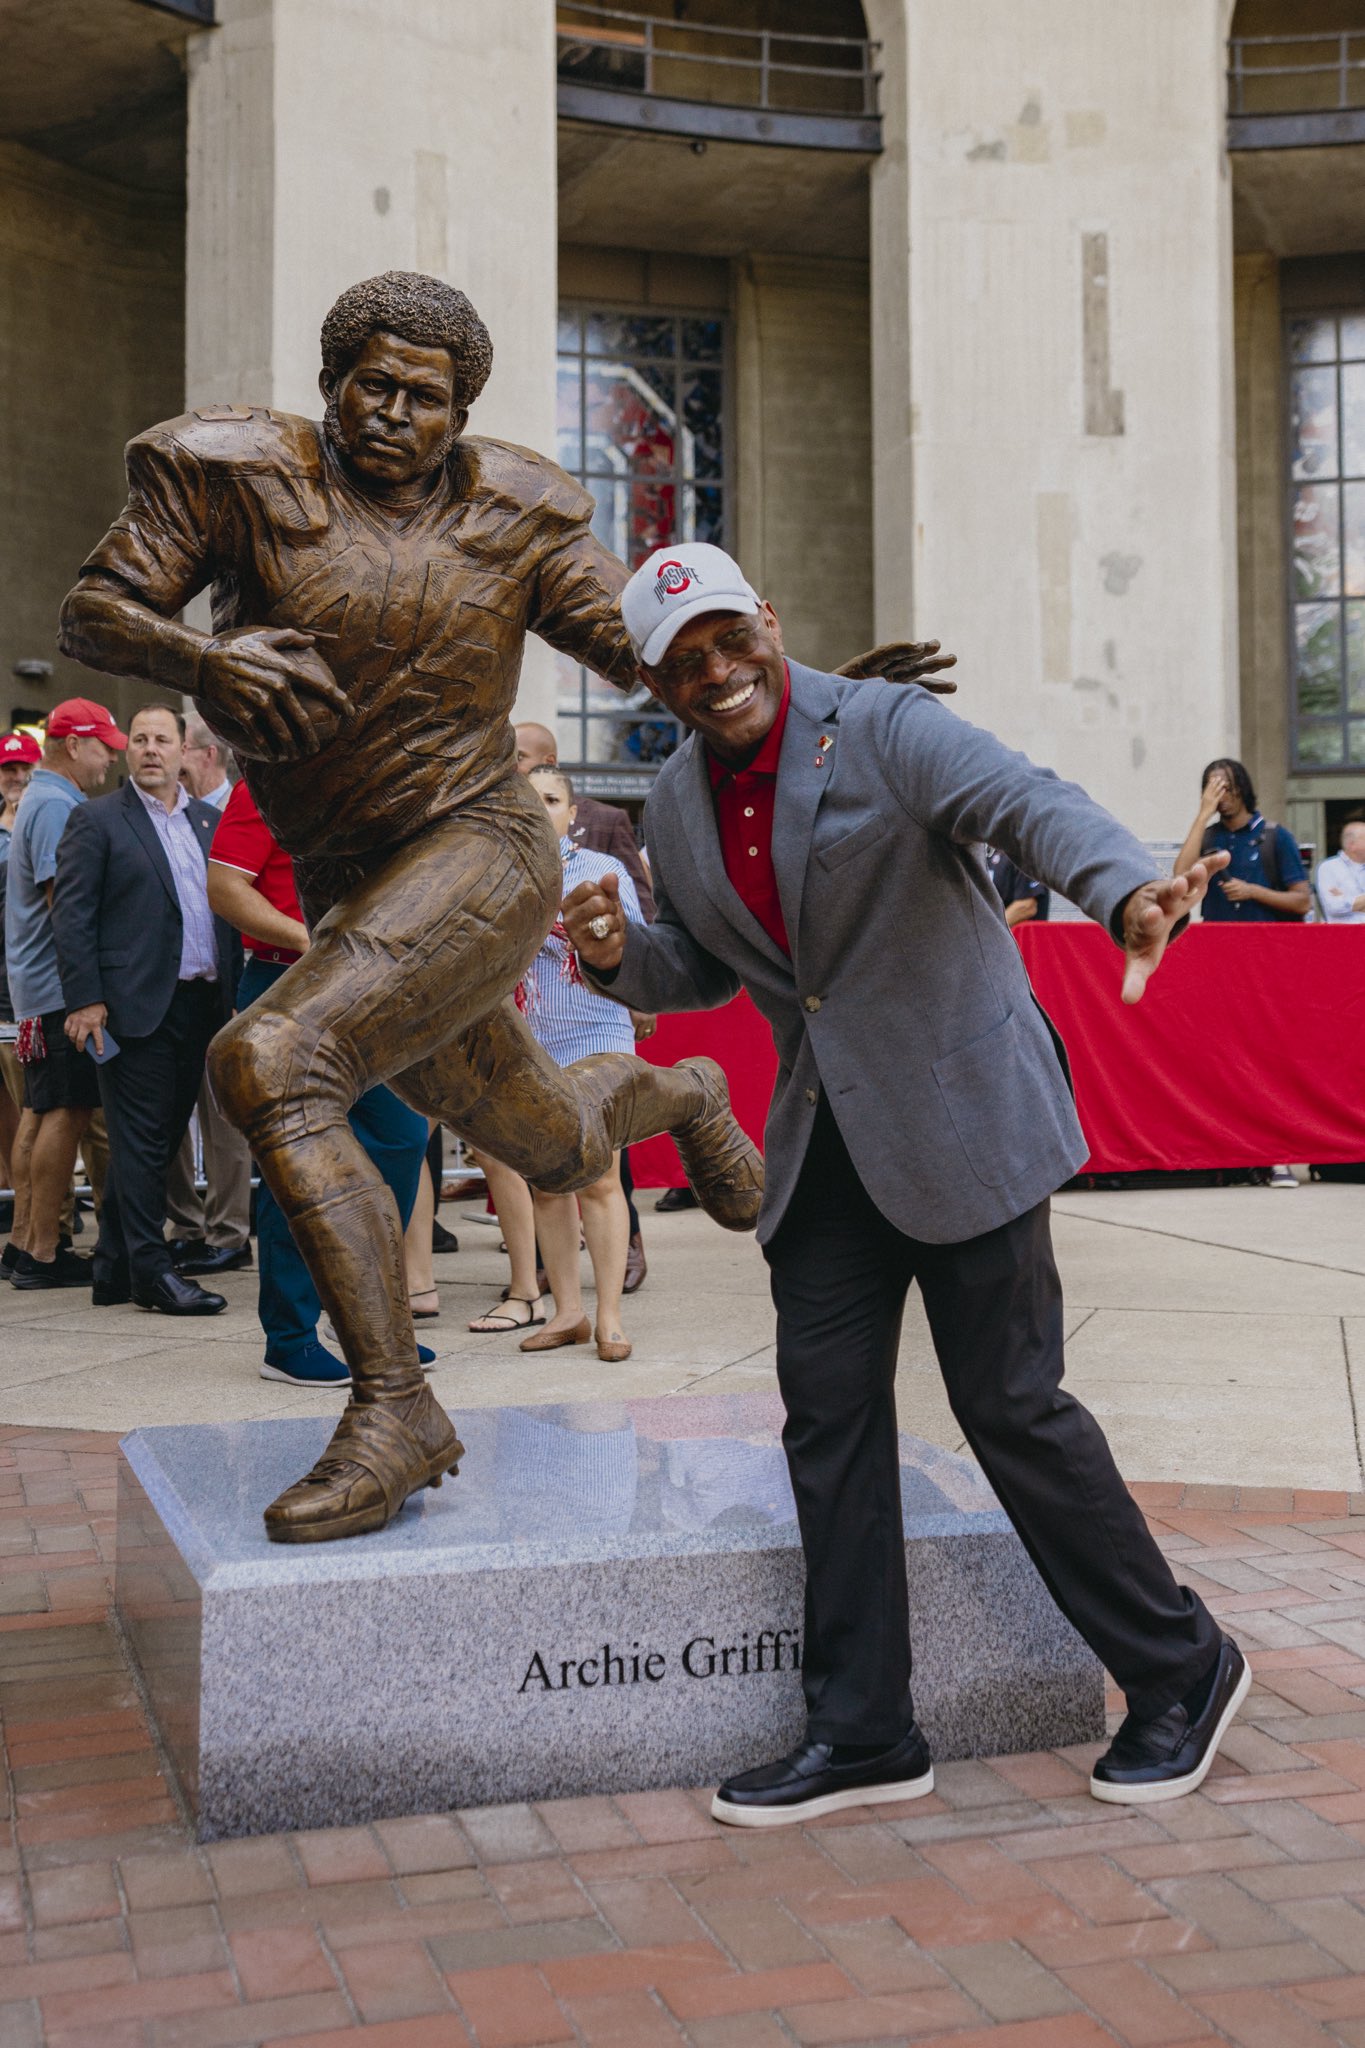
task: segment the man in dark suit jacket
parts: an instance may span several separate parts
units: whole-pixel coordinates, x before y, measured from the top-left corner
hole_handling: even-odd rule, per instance
[[[95,1305],[127,1302],[172,1315],[214,1315],[227,1303],[176,1272],[164,1235],[166,1174],[189,1122],[201,1081],[209,1042],[229,1014],[232,986],[232,934],[209,909],[206,882],[208,852],[220,815],[211,805],[189,798],[179,783],[185,722],[177,711],[161,704],[137,711],[129,725],[128,757],[131,779],[121,790],[74,810],[58,849],[53,918],[67,1010],[66,1033],[77,1047],[93,1036],[96,1053],[104,1053],[107,1032],[119,1048],[98,1070],[112,1156],[92,1272]]]
[[[1176,925],[1201,897],[1223,853],[1169,883],[1156,880],[1146,850],[1084,793],[953,715],[924,689],[833,677],[785,661],[778,619],[720,549],[685,543],[645,562],[622,594],[622,615],[654,693],[692,732],[659,774],[646,811],[659,917],[627,928],[610,876],[568,897],[564,922],[592,981],[634,1009],[714,1008],[745,987],[772,1027],[780,1064],[765,1140],[765,1191],[758,1227],[778,1314],[777,1373],[788,1416],[784,1437],[808,1568],[803,1664],[808,1740],[787,1757],[727,1781],[711,1811],[729,1824],[769,1826],[932,1789],[932,1763],[913,1716],[894,1382],[906,1290],[918,1281],[954,1416],[1058,1604],[1128,1695],[1129,1715],[1090,1779],[1097,1799],[1142,1805],[1196,1789],[1251,1682],[1247,1661],[1191,1588],[1179,1586],[1123,1483],[1097,1422],[1063,1389],[1062,1296],[1049,1238],[1049,1198],[1087,1156],[1054,1034],[1036,1002],[981,854],[986,842],[1077,903],[1127,950],[1124,999],[1136,1001]]]

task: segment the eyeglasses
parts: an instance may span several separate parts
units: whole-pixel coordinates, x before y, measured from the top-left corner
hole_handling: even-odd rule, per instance
[[[764,627],[756,620],[729,629],[714,640],[708,648],[687,651],[655,667],[651,672],[669,688],[697,681],[705,672],[713,654],[718,654],[726,661],[737,661],[754,652],[762,641]]]

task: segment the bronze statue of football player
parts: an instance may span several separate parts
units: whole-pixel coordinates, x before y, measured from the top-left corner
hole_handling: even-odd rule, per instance
[[[590,533],[593,499],[553,462],[518,446],[463,434],[491,364],[491,339],[467,297],[433,277],[392,271],[344,291],[321,328],[323,423],[247,405],[212,405],[139,434],[127,447],[128,504],[87,560],[61,614],[62,651],[101,671],[129,674],[193,696],[206,721],[236,750],[264,819],[291,856],[313,941],[301,960],[215,1039],[209,1061],[217,1099],[245,1135],[302,1251],[352,1371],[352,1396],[320,1461],[265,1511],[275,1541],[319,1541],[383,1528],[410,1493],[457,1469],[463,1446],[419,1370],[396,1203],[346,1121],[351,1104],[379,1081],[547,1191],[570,1191],[598,1179],[615,1149],[670,1132],[702,1206],[728,1229],[753,1228],[761,1195],[761,1157],[732,1117],[722,1070],[702,1057],[662,1070],[630,1055],[598,1055],[562,1071],[542,1052],[512,997],[559,909],[561,865],[542,801],[517,772],[510,717],[528,630],[625,689],[638,677],[616,602],[628,572]],[[214,631],[206,636],[174,616],[211,584]],[[899,650],[899,673],[928,680],[937,646]]]

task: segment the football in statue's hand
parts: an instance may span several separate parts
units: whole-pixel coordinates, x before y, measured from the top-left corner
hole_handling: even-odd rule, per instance
[[[290,628],[239,628],[216,635],[206,643],[201,658],[196,701],[207,721],[237,752],[248,758],[270,761],[294,759],[318,752],[335,737],[347,708],[346,696],[309,636]]]

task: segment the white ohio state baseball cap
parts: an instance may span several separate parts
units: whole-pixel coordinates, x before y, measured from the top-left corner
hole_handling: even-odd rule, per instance
[[[761,601],[737,564],[725,551],[706,542],[684,542],[654,551],[634,573],[620,595],[620,606],[624,626],[642,666],[653,667],[659,662],[678,631],[692,619],[711,611],[757,615]]]

